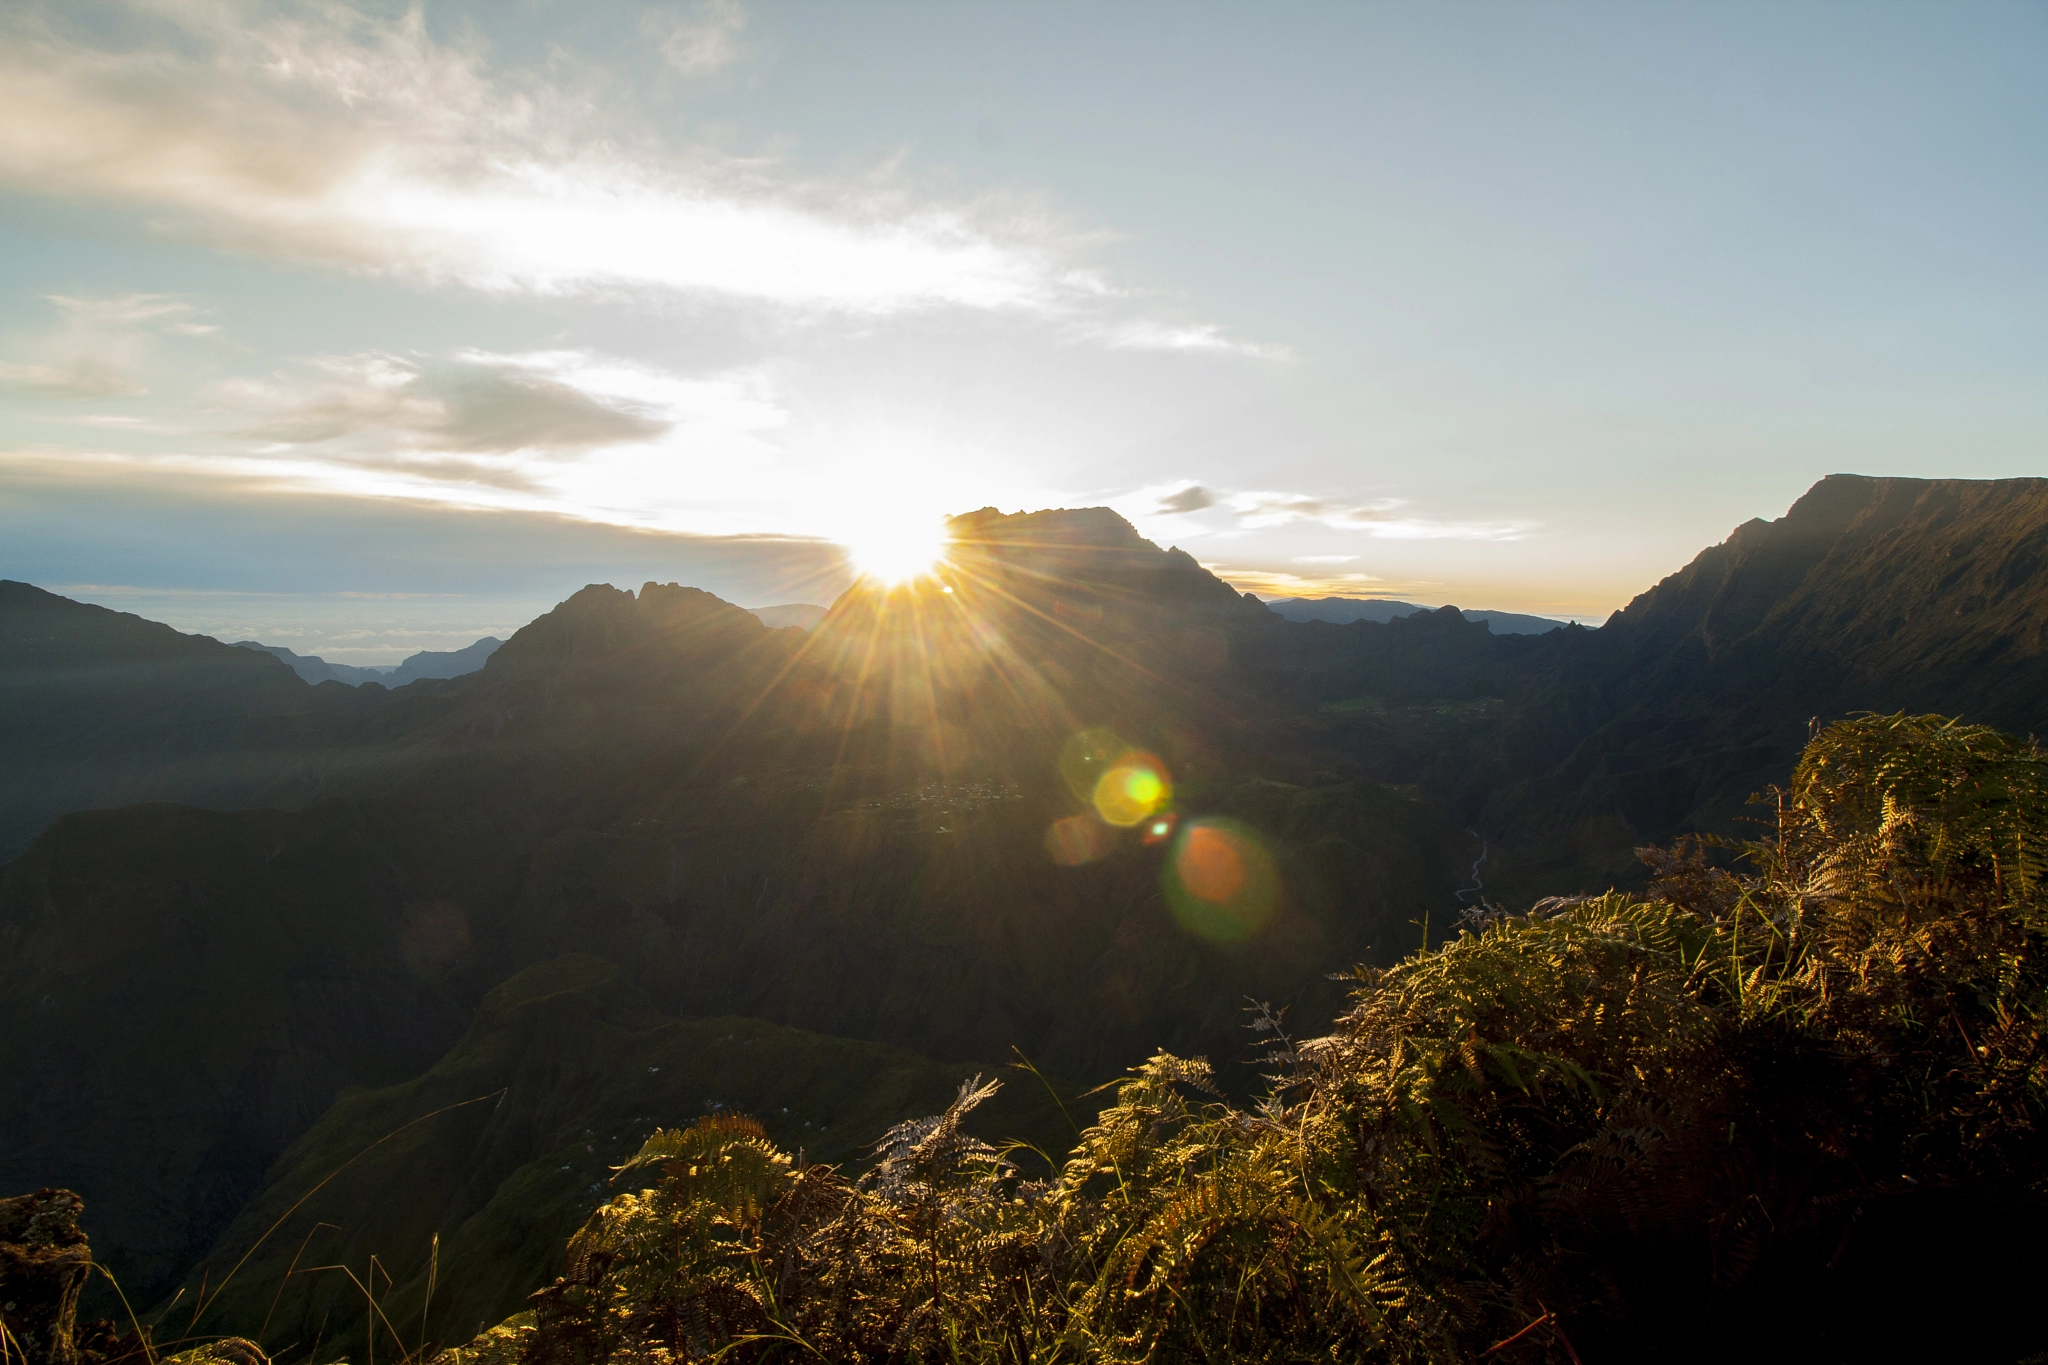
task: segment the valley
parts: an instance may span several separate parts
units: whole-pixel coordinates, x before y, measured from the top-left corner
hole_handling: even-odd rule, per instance
[[[607,1174],[657,1130],[744,1113],[782,1150],[857,1171],[890,1125],[939,1110],[971,1076],[1005,1078],[974,1130],[1031,1144],[1027,1176],[1052,1174],[1102,1100],[1083,1097],[1159,1053],[1208,1059],[1218,1100],[1250,1106],[1263,1086],[1255,1001],[1300,1039],[1328,1034],[1354,1005],[1359,981],[1546,897],[1645,892],[1654,876],[1636,850],[1698,834],[1752,836],[1750,796],[1786,782],[1813,736],[1854,714],[1935,711],[2025,737],[2048,729],[2048,482],[1832,477],[1773,522],[1750,521],[1599,627],[1508,634],[1450,608],[1347,623],[1288,620],[1103,509],[957,516],[948,558],[931,577],[852,589],[816,624],[782,626],[683,584],[582,587],[462,675],[389,688],[306,683],[280,660],[12,583],[0,585],[0,997],[0,1190],[75,1189],[94,1250],[139,1306],[180,1302],[190,1330],[251,1337],[282,1358],[332,1359],[364,1342],[348,1279],[294,1266],[379,1262],[390,1309],[448,1347],[513,1314],[557,1273],[562,1243],[616,1190]],[[1126,820],[1111,769],[1146,784]]]

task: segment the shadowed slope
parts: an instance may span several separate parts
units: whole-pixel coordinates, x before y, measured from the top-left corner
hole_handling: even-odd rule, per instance
[[[941,1106],[971,1072],[880,1045],[830,1038],[743,1018],[678,1019],[657,1013],[617,966],[573,954],[526,970],[490,993],[465,1037],[426,1073],[404,1084],[346,1095],[285,1154],[212,1254],[188,1278],[188,1300],[235,1274],[199,1318],[198,1329],[259,1334],[272,1349],[325,1336],[324,1359],[361,1343],[361,1295],[343,1274],[309,1268],[343,1263],[363,1273],[373,1255],[396,1283],[379,1301],[388,1318],[433,1340],[459,1340],[514,1311],[557,1269],[560,1245],[596,1204],[614,1192],[609,1168],[632,1154],[651,1130],[717,1111],[758,1115],[779,1142],[815,1161],[859,1161],[879,1130]],[[1027,1079],[982,1117],[991,1137],[1021,1136],[1058,1151],[1073,1135],[1045,1090]],[[428,1271],[438,1233],[437,1291],[425,1316]]]
[[[271,656],[180,633],[165,625],[67,599],[23,583],[0,580],[0,857],[12,856],[52,818],[67,811],[166,798],[219,807],[252,804],[269,793],[306,785],[293,777],[315,758],[308,724],[349,704],[350,696],[317,693]]]
[[[1817,719],[1824,722],[1855,711],[1934,707],[2022,733],[2048,731],[2048,480],[1919,480],[1838,475],[1822,481],[1777,522],[1753,521],[1632,602],[1597,633],[1564,639],[1531,661],[1530,702],[1504,728],[1505,783],[1484,816],[1498,830],[1573,843],[1580,856],[1622,867],[1632,844],[1692,827],[1723,825],[1740,813],[1746,793],[1781,779]]]
[[[1411,942],[1416,903],[1447,900],[1466,850],[1426,801],[1362,782],[1307,788],[1265,777],[1258,734],[1212,719],[1239,680],[1178,665],[1190,633],[1213,629],[1222,645],[1286,627],[1191,564],[1101,523],[1117,561],[1099,578],[1073,568],[1059,517],[1043,517],[1020,568],[993,551],[975,589],[989,614],[952,618],[946,632],[990,625],[1008,644],[958,689],[951,643],[898,659],[913,690],[892,692],[858,675],[860,622],[879,621],[892,650],[917,639],[891,599],[854,599],[819,633],[770,630],[739,609],[687,588],[585,589],[511,640],[476,674],[390,693],[348,733],[393,755],[378,795],[298,811],[219,815],[146,807],[59,822],[0,887],[0,1018],[9,1051],[38,1059],[10,1077],[0,1133],[8,1170],[43,1172],[87,1194],[96,1244],[145,1296],[213,1237],[255,1189],[263,1169],[343,1087],[397,1081],[444,1048],[488,989],[528,966],[580,950],[616,960],[661,1007],[690,1015],[742,1014],[963,1063],[1007,1060],[1014,1044],[1063,1074],[1103,1076],[1159,1044],[1220,1052],[1237,1046],[1243,996],[1258,995],[1326,1019],[1340,998],[1324,973]],[[1124,724],[1173,763],[1183,813],[1230,815],[1256,830],[1286,887],[1252,938],[1214,943],[1183,928],[1161,890],[1165,848],[1126,835],[1094,861],[1063,868],[1047,852],[1047,828],[1083,809],[1057,770],[1061,746],[1080,725]],[[963,731],[990,740],[965,772],[933,738],[933,698]],[[120,1134],[152,1114],[162,1151],[140,1150]]]

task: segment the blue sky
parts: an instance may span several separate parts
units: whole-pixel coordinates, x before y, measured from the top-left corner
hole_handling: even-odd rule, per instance
[[[748,604],[831,599],[855,556],[917,536],[943,512],[1107,503],[1249,590],[1391,596],[1597,619],[1751,516],[1774,516],[1827,472],[1986,477],[2046,473],[2048,8],[2041,5],[1413,5],[557,3],[260,6],[205,0],[109,5],[10,5],[0,19],[0,573],[194,628],[368,664],[513,628],[587,581],[684,580]]]

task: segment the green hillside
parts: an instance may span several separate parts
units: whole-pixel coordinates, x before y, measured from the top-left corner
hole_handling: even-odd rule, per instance
[[[813,1161],[858,1163],[878,1130],[944,1105],[973,1068],[939,1064],[903,1051],[734,1017],[682,1020],[655,1012],[618,966],[572,954],[531,968],[489,993],[466,1035],[426,1073],[397,1086],[348,1092],[284,1154],[212,1252],[188,1277],[184,1331],[229,1330],[271,1343],[328,1341],[323,1354],[362,1349],[361,1294],[346,1274],[313,1266],[347,1266],[364,1278],[375,1257],[383,1311],[439,1340],[458,1340],[515,1311],[555,1270],[560,1245],[613,1190],[610,1173],[658,1126],[729,1111],[757,1115],[781,1144]],[[1050,1091],[1016,1086],[979,1123],[992,1136],[1022,1138],[1057,1152],[1074,1137]]]

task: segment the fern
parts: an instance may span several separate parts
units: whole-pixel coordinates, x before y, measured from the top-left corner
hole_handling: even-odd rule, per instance
[[[1206,1061],[1158,1053],[1127,1075],[1051,1180],[1030,1184],[968,1124],[997,1085],[974,1077],[941,1113],[890,1128],[860,1179],[790,1162],[750,1120],[725,1118],[655,1135],[618,1174],[659,1169],[659,1183],[612,1199],[579,1233],[522,1349],[527,1365],[666,1359],[1035,1362],[1576,1360],[1573,1338],[1604,1341],[1611,1358],[1660,1356],[1739,1302],[1793,1302],[1824,1287],[1867,1212],[1938,1190],[2020,1194],[2048,1186],[2048,942],[2043,939],[2048,770],[2033,745],[1937,717],[1861,716],[1817,735],[1776,804],[1773,837],[1740,847],[1748,872],[1717,865],[1709,842],[1643,852],[1656,880],[1647,894],[1577,897],[1471,920],[1454,940],[1383,971],[1358,971],[1351,1007],[1327,1036],[1293,1042],[1262,1012],[1274,1089],[1249,1110],[1228,1102]]]

